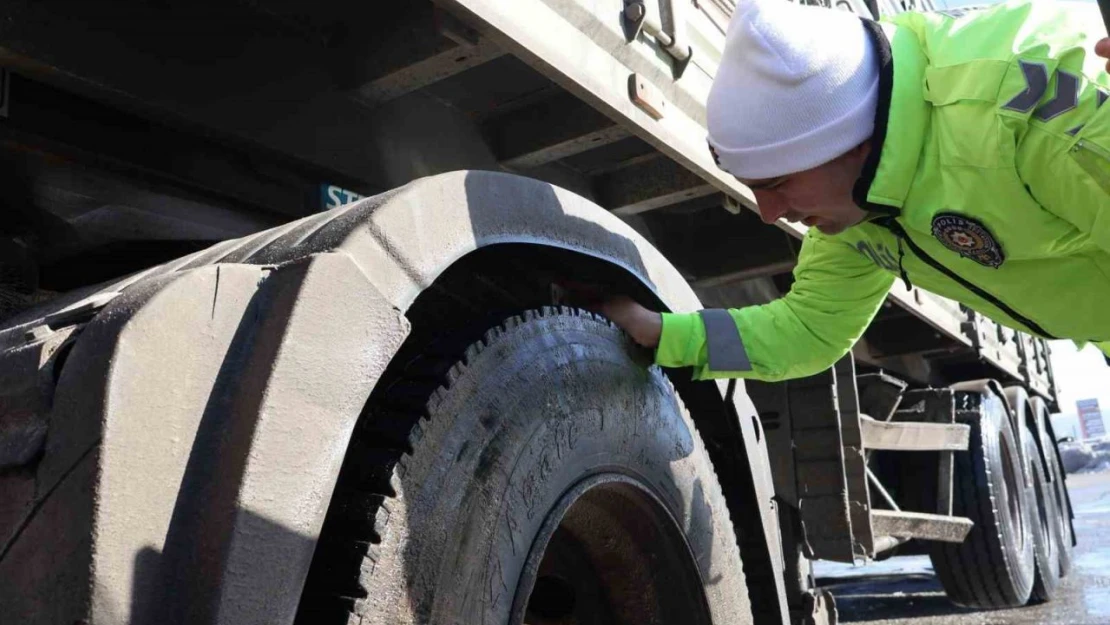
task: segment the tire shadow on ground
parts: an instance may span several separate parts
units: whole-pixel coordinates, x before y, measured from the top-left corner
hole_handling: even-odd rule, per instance
[[[817,586],[829,589],[835,597],[841,623],[866,622],[898,618],[917,618],[933,616],[947,616],[968,614],[975,611],[954,604],[948,599],[935,575],[925,573],[878,575],[855,578],[818,578]]]

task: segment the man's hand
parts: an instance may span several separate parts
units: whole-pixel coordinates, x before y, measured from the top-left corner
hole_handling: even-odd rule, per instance
[[[1099,40],[1096,45],[1095,52],[1098,56],[1108,59],[1106,67],[1108,72],[1110,72],[1110,37]]]
[[[607,289],[603,286],[571,281],[561,281],[556,284],[555,301],[584,309],[605,316],[633,338],[636,343],[647,348],[654,348],[659,344],[662,328],[662,318],[661,314],[645,308],[629,297],[623,295],[611,296],[606,293]]]
[[[662,315],[642,306],[627,296],[616,296],[602,301],[595,310],[611,320],[623,330],[630,335],[635,342],[646,348],[654,348],[658,345],[662,330]]]

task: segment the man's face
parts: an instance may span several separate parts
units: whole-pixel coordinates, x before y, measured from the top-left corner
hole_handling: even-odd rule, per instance
[[[852,198],[852,189],[860,174],[869,149],[869,144],[865,143],[835,160],[812,169],[773,179],[752,180],[738,179],[753,190],[763,222],[770,224],[781,218],[816,228],[826,234],[833,235],[861,222],[866,216],[866,212],[857,206]]]

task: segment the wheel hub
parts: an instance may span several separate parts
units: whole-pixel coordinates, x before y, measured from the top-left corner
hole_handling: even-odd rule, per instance
[[[680,622],[694,625],[711,623],[698,568],[682,530],[660,501],[641,482],[621,474],[607,473],[589,477],[567,490],[547,515],[529,553],[516,592],[509,622],[514,625],[630,625],[654,622]]]

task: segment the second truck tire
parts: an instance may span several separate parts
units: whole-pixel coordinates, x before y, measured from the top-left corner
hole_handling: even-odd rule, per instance
[[[1038,424],[1038,431],[1047,454],[1048,473],[1055,509],[1055,518],[1057,525],[1052,529],[1055,536],[1060,573],[1060,577],[1065,577],[1070,572],[1074,550],[1070,503],[1066,483],[1066,476],[1054,438],[1048,408],[1044,400],[1039,397],[1035,397],[1030,401]]]
[[[1013,427],[1003,400],[992,393],[957,393],[957,420],[971,426],[969,450],[955,453],[955,469],[953,477],[953,514],[971,519],[975,524],[963,543],[934,543],[929,552],[938,577],[949,598],[957,604],[975,608],[1017,607],[1025,604],[1030,596],[1034,580],[1034,548],[1033,527],[1036,502],[1031,486],[1026,483],[1022,466],[1021,440]]]
[[[1036,510],[1033,527],[1035,550],[1036,573],[1030,601],[1034,603],[1049,602],[1056,594],[1060,581],[1059,546],[1055,532],[1059,524],[1052,485],[1047,480],[1040,454],[1032,431],[1027,429],[1025,443],[1026,454],[1036,502]]]
[[[425,415],[412,421],[407,445],[396,451],[375,439],[375,428],[363,429],[341,474],[309,578],[301,622],[351,621],[369,624],[430,623],[628,623],[662,622],[741,624],[753,622],[740,555],[725,500],[703,443],[669,382],[620,331],[601,318],[578,310],[549,308],[514,317],[471,346],[427,400]],[[404,374],[418,378],[442,367],[414,361]],[[344,569],[343,561],[353,552],[362,556]]]
[[[1051,464],[1044,461],[1049,456],[1055,461],[1054,443],[1046,441],[1045,424],[1041,421],[1025,388],[1014,386],[1005,389],[1005,395],[1014,417],[1014,422],[1019,424],[1023,435],[1024,455],[1028,477],[1032,485],[1035,504],[1033,528],[1036,568],[1035,579],[1030,599],[1031,603],[1047,602],[1054,597],[1061,577],[1061,549],[1059,509],[1053,484],[1049,480]],[[1042,445],[1047,454],[1042,456]]]

